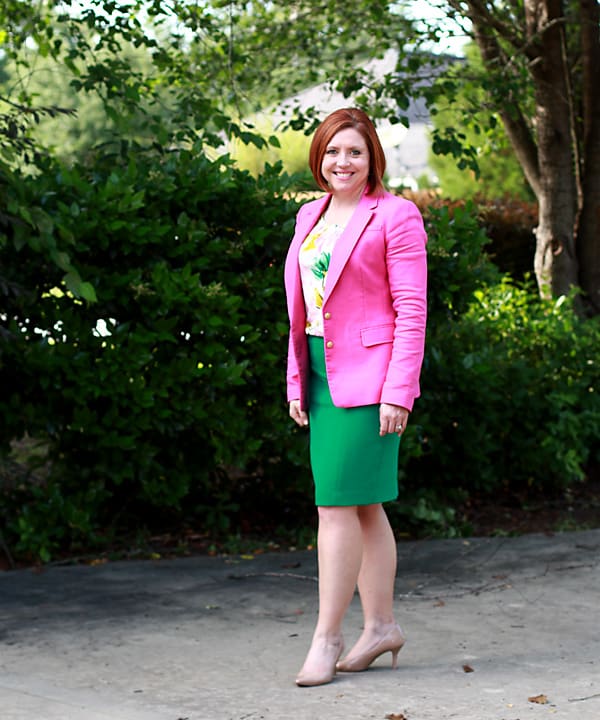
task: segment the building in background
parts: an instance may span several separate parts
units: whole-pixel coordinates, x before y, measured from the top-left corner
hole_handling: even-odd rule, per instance
[[[400,123],[392,124],[387,120],[376,120],[377,130],[385,152],[387,165],[386,184],[392,188],[403,188],[418,189],[420,181],[426,178],[428,186],[438,181],[428,164],[430,145],[431,118],[423,98],[416,98],[410,102],[409,107],[403,113],[409,120],[409,128]],[[305,90],[287,99],[273,113],[274,122],[280,122],[290,117],[294,108],[304,112],[310,109],[316,110],[318,117],[323,117],[337,109],[353,105],[353,99],[344,97],[342,93],[332,90],[326,83]],[[383,58],[371,61],[365,65],[365,70],[371,73],[376,79],[395,70],[397,55],[394,51],[389,51]]]

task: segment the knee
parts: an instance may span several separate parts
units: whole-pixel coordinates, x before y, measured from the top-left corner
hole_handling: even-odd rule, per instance
[[[387,521],[387,516],[381,503],[359,506],[357,510],[359,519],[363,527],[366,527],[379,524],[379,523]]]
[[[356,521],[358,513],[358,510],[356,506],[318,506],[318,513],[319,523],[322,525],[329,525],[344,524]]]
[[[368,518],[369,517],[377,517],[384,511],[381,503],[374,503],[376,504],[363,505],[357,507],[357,511],[360,517]]]

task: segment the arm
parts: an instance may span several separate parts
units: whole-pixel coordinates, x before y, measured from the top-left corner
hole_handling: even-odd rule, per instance
[[[396,317],[392,353],[382,391],[381,403],[400,407],[408,411],[412,410],[414,399],[420,394],[419,379],[424,353],[427,294],[426,236],[421,215],[413,203],[407,201],[398,204],[386,227],[386,265],[388,274],[389,288]],[[385,412],[385,419],[390,422],[389,412]]]

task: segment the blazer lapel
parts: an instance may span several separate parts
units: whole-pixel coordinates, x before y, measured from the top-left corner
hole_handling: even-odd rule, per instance
[[[298,258],[300,247],[309,233],[317,223],[330,199],[330,195],[325,195],[324,197],[304,206],[303,212],[298,216],[296,229],[289,248],[288,257],[290,261],[289,270],[286,264],[286,280],[289,285],[288,300],[291,317],[304,311],[304,301],[301,284],[300,268]]]
[[[330,199],[330,194],[305,206],[304,211],[299,218],[295,235],[293,239],[292,246],[300,246],[310,232],[317,223]]]
[[[374,209],[377,205],[377,198],[364,194],[346,227],[336,242],[331,258],[325,285],[324,304],[333,291],[346,264],[355,246],[372,216]]]

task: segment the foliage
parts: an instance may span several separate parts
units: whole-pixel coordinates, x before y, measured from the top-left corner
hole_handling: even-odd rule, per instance
[[[245,2],[228,2],[223,12],[224,2],[204,3],[215,19],[220,18],[219,26],[213,25],[210,36],[216,48],[215,62],[205,61],[205,72],[215,80],[215,90],[220,93],[225,86],[241,115],[255,112],[293,96],[296,92],[317,84],[330,81],[334,76],[343,77],[349,68],[356,68],[369,59],[381,56],[386,49],[398,43],[398,38],[411,36],[414,25],[385,0],[372,0],[350,3],[343,0],[296,0],[292,2],[249,3]]]
[[[489,239],[481,227],[474,208],[470,202],[464,205],[431,207],[426,214],[427,230],[429,239],[428,248],[429,287],[428,308],[428,320],[434,327],[445,324],[447,320],[460,317],[465,311],[474,292],[480,288],[498,279],[499,273],[484,253],[485,246],[489,243]]]
[[[409,32],[413,25],[382,2],[359,3],[350,7],[346,2],[313,0],[290,3],[203,2],[148,0],[53,0],[33,6],[18,0],[9,0],[0,10],[3,27],[0,43],[5,61],[2,69],[7,95],[18,96],[25,114],[51,93],[54,107],[77,107],[81,118],[70,125],[68,143],[75,148],[84,147],[92,129],[100,140],[107,133],[138,132],[163,140],[167,123],[187,136],[192,127],[203,136],[206,144],[221,145],[224,133],[266,148],[266,141],[242,120],[311,85],[327,81],[334,72],[344,73],[346,68],[383,52],[398,36]],[[380,38],[382,51],[372,51],[371,40]],[[56,141],[46,129],[41,138]],[[105,117],[98,113],[98,99],[103,105]],[[65,129],[58,126],[58,138],[64,137]],[[9,96],[0,96],[0,102],[12,101]]]
[[[465,57],[452,72],[460,72],[463,79],[459,92],[452,98],[452,102],[444,103],[443,96],[439,99],[432,117],[434,132],[438,136],[448,128],[459,128],[464,138],[463,142],[476,149],[477,173],[459,167],[454,157],[450,154],[431,151],[429,161],[439,180],[439,186],[444,197],[451,199],[479,198],[492,199],[508,197],[532,200],[532,195],[496,110],[488,106],[485,86],[482,82],[483,69],[480,56],[474,45],[466,47]],[[437,82],[444,84],[448,80],[444,77]],[[482,122],[487,109],[487,120]]]
[[[27,103],[17,108],[21,112],[13,112],[14,120],[23,123],[18,136],[29,136],[29,142],[68,163],[75,157],[83,157],[88,151],[127,136],[142,141],[147,136],[149,107],[143,105],[138,111],[122,116],[106,113],[104,100],[95,92],[82,92],[78,87],[79,78],[74,84],[73,77],[64,66],[48,56],[42,56],[33,48],[23,47],[16,59],[5,58],[3,64],[3,76],[0,80],[0,96],[7,98],[18,88]],[[150,54],[143,50],[122,42],[121,54],[131,68],[152,75],[153,71]],[[31,107],[48,109],[32,123],[28,115]],[[14,153],[4,158],[10,161],[16,160]],[[165,92],[162,99],[167,100]]]
[[[433,151],[454,158],[463,174],[446,182],[458,194],[463,178],[485,178],[505,190],[514,183],[523,189],[505,138],[509,139],[532,190],[549,212],[541,216],[535,270],[541,293],[562,294],[578,282],[584,290],[589,312],[595,312],[599,292],[595,224],[597,197],[598,100],[593,84],[600,51],[597,2],[550,7],[545,0],[513,6],[500,3],[475,4],[452,0],[436,5],[448,22],[477,40],[483,61],[459,68],[449,57],[437,53],[446,32],[439,19],[407,19],[415,3],[302,0],[291,3],[204,2],[132,0],[126,3],[113,0],[54,0],[32,7],[18,0],[9,0],[0,11],[0,20],[7,20],[0,42],[7,55],[19,64],[26,39],[36,47],[38,55],[54,59],[72,74],[71,87],[79,93],[97,93],[117,133],[136,127],[163,145],[176,133],[179,143],[195,132],[203,137],[205,144],[218,147],[228,135],[266,149],[270,142],[241,119],[278,102],[311,85],[324,81],[354,103],[366,107],[372,115],[407,124],[410,99],[422,96],[434,118],[449,108],[457,120],[436,122],[432,135]],[[289,107],[288,120],[292,129],[310,131],[320,114],[318,108]],[[367,60],[380,59],[389,51],[397,55],[396,67],[383,75],[375,64],[367,69]],[[123,49],[134,47],[142,59],[140,66],[132,66]],[[22,114],[32,110],[26,86],[20,87]],[[545,252],[543,243],[565,242],[565,253]],[[564,142],[552,142],[553,132],[561,132]],[[569,212],[560,203],[567,193]],[[500,118],[507,134],[497,132]],[[463,191],[471,195],[472,181]]]
[[[12,97],[1,97],[0,138],[0,342],[0,456],[13,462],[25,439],[35,445],[0,491],[3,538],[23,557],[46,559],[61,551],[102,542],[125,528],[189,523],[215,534],[300,527],[313,518],[305,435],[290,424],[283,397],[287,326],[281,272],[296,206],[288,191],[298,183],[272,164],[254,177],[220,153],[231,137],[264,148],[282,141],[263,137],[238,118],[253,107],[252,90],[261,83],[260,102],[335,70],[345,77],[339,88],[359,95],[374,110],[400,123],[421,61],[400,53],[399,74],[370,85],[358,64],[368,34],[383,53],[409,26],[384,3],[316,2],[252,4],[256,16],[245,15],[248,3],[122,2],[102,0],[31,3],[9,0],[0,9],[5,72],[19,79]],[[484,252],[489,239],[482,229],[480,207],[455,204],[425,208],[430,244],[430,323],[421,397],[404,440],[400,463],[402,498],[393,511],[398,519],[425,528],[446,528],[456,522],[451,503],[466,493],[518,484],[550,489],[581,478],[585,463],[598,455],[598,408],[594,348],[598,346],[598,323],[575,320],[570,302],[540,305],[531,290],[505,281]],[[71,113],[72,96],[36,99],[36,87],[26,82],[37,56],[69,73],[71,93],[94,96],[102,109],[103,145],[85,144],[85,153],[60,160],[48,137],[35,130],[48,117]],[[422,75],[424,93],[444,92],[451,101],[457,84],[433,88]],[[450,152],[463,152],[453,133],[437,136]],[[469,148],[466,163],[475,168],[476,148]],[[294,82],[294,57],[303,61]]]
[[[255,130],[265,137],[271,137],[271,144],[266,148],[259,148],[254,145],[247,145],[237,139],[231,143],[230,155],[239,168],[250,171],[255,177],[261,174],[267,164],[273,165],[279,161],[287,173],[307,176],[305,184],[312,188],[316,187],[308,169],[308,159],[310,140],[304,133],[290,129],[277,131],[273,128],[272,123],[266,120],[254,123]]]
[[[430,534],[453,534],[462,532],[461,520],[454,509],[472,495],[494,496],[498,491],[520,495],[551,494],[585,478],[586,470],[600,461],[600,397],[598,393],[597,348],[600,342],[599,319],[581,320],[574,311],[572,297],[542,303],[527,277],[521,284],[501,274],[485,253],[492,245],[481,227],[515,227],[515,232],[531,223],[531,211],[520,203],[475,206],[430,199],[429,210],[421,197],[415,197],[425,215],[429,240],[429,322],[422,382],[422,396],[417,402],[404,438],[400,455],[401,499],[390,509],[397,525]]]
[[[539,207],[534,268],[541,297],[562,296],[578,285],[584,292],[577,299],[579,312],[600,313],[600,254],[598,250],[597,215],[600,198],[600,101],[595,85],[600,56],[599,5],[597,0],[587,3],[574,2],[556,3],[540,0],[527,3],[476,3],[448,0],[435,6],[477,43],[481,58],[480,70],[472,65],[467,69],[431,52],[430,42],[440,39],[439,18],[414,24],[411,33],[392,37],[387,33],[377,36],[379,51],[390,49],[397,53],[396,68],[383,74],[352,62],[336,73],[331,84],[347,98],[393,123],[408,123],[407,110],[411,98],[423,97],[432,116],[449,107],[460,111],[460,120],[452,125],[442,121],[432,132],[432,151],[454,158],[460,171],[469,170],[477,180],[481,172],[481,150],[489,141],[495,155],[504,158],[507,146],[496,130],[499,118]],[[511,175],[502,161],[487,167],[494,181],[499,178],[505,187]],[[415,4],[386,3],[388,17],[400,8]]]
[[[144,508],[186,508],[217,528],[235,506],[236,485],[232,477],[250,482],[257,473],[265,488],[289,461],[280,451],[295,441],[282,403],[283,365],[286,331],[281,273],[282,249],[291,233],[294,204],[278,196],[283,178],[272,168],[257,181],[223,162],[209,162],[199,148],[164,153],[160,158],[133,148],[127,153],[97,157],[92,167],[48,165],[43,175],[15,186],[28,188],[27,202],[43,206],[58,236],[56,254],[69,250],[83,274],[92,280],[96,303],[80,301],[71,293],[30,225],[26,243],[5,236],[1,253],[4,272],[13,284],[3,300],[4,326],[0,359],[0,382],[7,391],[2,400],[2,446],[26,433],[46,443],[49,471],[45,481],[8,521],[9,528],[21,538],[20,549],[46,555],[66,537],[75,541],[109,525],[115,515],[140,517]],[[49,537],[39,540],[42,526]]]
[[[524,201],[514,197],[504,197],[491,200],[480,196],[470,199],[451,200],[443,196],[436,190],[420,190],[418,191],[404,191],[403,194],[413,201],[425,215],[434,212],[445,213],[449,221],[455,224],[454,217],[457,210],[468,210],[467,217],[472,216],[469,222],[474,222],[478,228],[475,232],[479,233],[479,240],[476,244],[475,253],[485,246],[486,253],[501,272],[510,274],[516,279],[522,279],[525,275],[529,276],[535,249],[535,232],[538,210],[537,204]]]
[[[405,468],[409,488],[426,484],[429,489],[437,488],[443,498],[449,489],[488,494],[508,489],[518,494],[528,491],[552,493],[584,478],[586,467],[600,458],[600,398],[598,392],[597,346],[600,341],[600,324],[597,319],[583,321],[574,314],[572,299],[562,298],[557,301],[540,303],[531,285],[519,286],[506,277],[502,282],[476,290],[466,311],[459,317],[431,328],[423,380],[424,392],[413,421],[418,427],[414,432],[420,447],[418,461],[408,460]]]
[[[107,533],[146,524],[153,527],[189,521],[213,533],[264,531],[286,520],[290,529],[312,522],[305,436],[290,424],[283,401],[286,324],[280,274],[295,205],[278,197],[281,179],[274,170],[257,181],[226,164],[209,162],[200,153],[177,151],[152,164],[145,153],[110,157],[94,165],[94,178],[82,167],[54,169],[27,186],[44,197],[65,236],[77,232],[77,263],[94,282],[97,303],[78,302],[49,270],[43,254],[28,245],[1,258],[23,283],[4,299],[10,306],[0,362],[1,385],[11,389],[3,403],[3,445],[27,432],[45,443],[45,471],[38,483],[25,482],[4,490],[3,503],[9,534],[19,552],[47,559],[60,549],[103,542]],[[427,215],[430,267],[430,322],[422,391],[404,440],[400,463],[401,501],[390,508],[395,523],[444,533],[461,531],[451,505],[474,491],[492,492],[503,485],[552,489],[581,478],[585,464],[598,450],[599,415],[594,348],[599,341],[598,323],[577,321],[568,303],[541,306],[533,291],[504,281],[482,251],[487,241],[470,208],[432,209]]]

